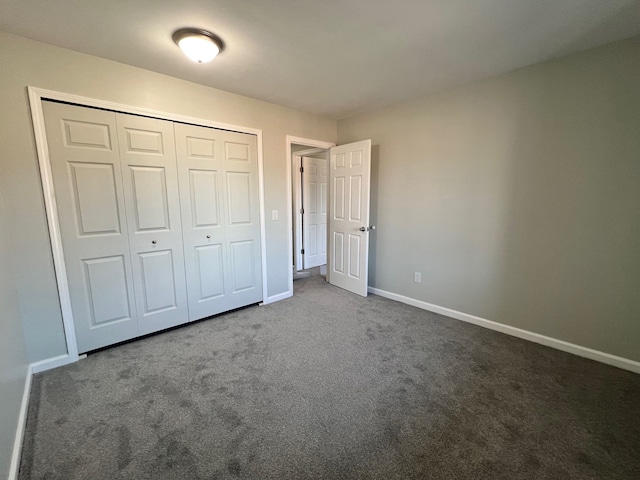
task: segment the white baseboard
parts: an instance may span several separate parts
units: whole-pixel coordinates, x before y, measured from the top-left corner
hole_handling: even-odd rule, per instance
[[[293,296],[293,292],[291,291],[287,291],[268,297],[267,298],[267,299],[263,301],[262,305],[265,305],[289,298]]]
[[[29,400],[33,375],[47,370],[69,364],[77,361],[82,358],[86,358],[86,355],[73,356],[66,354],[55,357],[30,364],[27,369],[25,384],[18,420],[10,466],[8,480],[17,480],[18,478],[24,433],[25,432]]]
[[[368,287],[368,292],[436,313],[503,333],[553,348],[613,366],[636,373],[640,373],[640,362],[613,355],[539,334],[482,318],[408,297],[372,287]]]
[[[82,358],[86,357],[86,355],[74,356],[68,354],[64,354],[59,356],[37,362],[31,364],[32,373],[34,374],[69,364],[77,361]]]
[[[8,480],[17,480],[18,478],[23,440],[26,426],[27,414],[33,372],[30,364],[27,369],[23,394],[20,410],[18,418],[18,423],[15,436],[8,478]]]

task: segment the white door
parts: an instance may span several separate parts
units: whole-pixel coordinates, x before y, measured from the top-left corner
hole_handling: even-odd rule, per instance
[[[329,194],[330,202],[329,210],[330,214],[329,227],[330,254],[328,273],[330,283],[363,296],[368,296],[368,265],[369,233],[372,228],[369,221],[371,153],[371,139],[330,148],[330,190]]]
[[[138,328],[127,224],[116,127],[116,113],[44,101],[43,106],[48,147],[56,197],[57,210],[64,252],[64,257],[79,352],[86,352],[138,336]]]
[[[262,283],[261,240],[258,175],[257,150],[257,137],[254,135],[218,130],[223,153],[224,167],[223,193],[225,200],[225,232],[228,249],[227,257],[229,267],[225,278],[226,282],[225,291],[229,299],[228,308],[237,308],[262,301]]]
[[[187,322],[188,317],[181,221],[173,125],[168,121],[124,114],[116,114],[119,144],[131,253],[140,334],[143,335]]]
[[[303,212],[302,216],[303,228],[303,265],[305,269],[311,268],[326,264],[327,215],[327,160],[302,156],[302,174]]]
[[[260,301],[262,300],[262,286],[257,156],[257,138],[252,135],[190,125],[174,123],[175,130],[186,268],[190,319],[195,320]]]

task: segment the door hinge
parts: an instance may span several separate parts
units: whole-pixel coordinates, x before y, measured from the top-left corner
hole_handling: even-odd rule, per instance
[[[304,208],[301,208],[300,210],[300,214],[304,214]]]
[[[304,256],[305,250],[303,249],[301,249],[301,254],[303,254]]]
[[[300,167],[300,173],[303,173],[303,167]]]

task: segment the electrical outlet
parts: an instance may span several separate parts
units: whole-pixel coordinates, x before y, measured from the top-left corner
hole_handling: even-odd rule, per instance
[[[421,272],[414,272],[414,282],[419,283],[421,283]]]
[[[278,210],[272,210],[272,220],[278,220],[279,218],[279,214]]]

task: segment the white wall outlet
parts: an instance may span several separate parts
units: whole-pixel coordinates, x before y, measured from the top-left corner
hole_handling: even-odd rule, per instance
[[[272,210],[272,220],[276,220],[276,222],[279,218],[279,214],[278,210]]]
[[[421,272],[414,272],[414,282],[419,283],[421,283]]]

